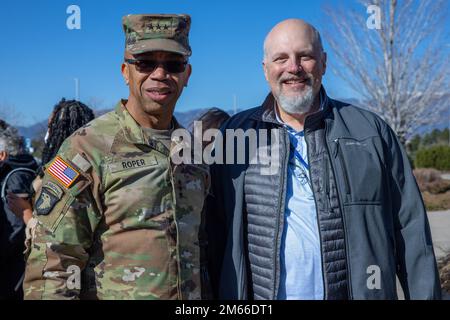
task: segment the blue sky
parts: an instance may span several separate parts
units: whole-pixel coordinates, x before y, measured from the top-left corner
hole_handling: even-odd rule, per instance
[[[317,1],[299,0],[285,1],[261,0],[257,1],[231,0],[226,1],[200,0],[108,0],[50,0],[20,1],[2,1],[0,8],[0,37],[1,41],[0,60],[0,102],[14,107],[21,116],[16,125],[28,125],[47,118],[53,107],[62,97],[75,98],[75,78],[80,79],[80,98],[83,102],[98,101],[101,107],[111,107],[121,98],[126,98],[128,93],[120,72],[120,65],[123,57],[124,37],[121,24],[121,16],[131,13],[189,13],[192,18],[190,40],[193,54],[190,60],[194,70],[189,83],[177,105],[178,111],[216,106],[225,109],[232,109],[235,94],[238,108],[249,108],[260,104],[268,91],[261,67],[263,41],[266,34],[276,23],[287,18],[298,17],[309,21],[321,31],[326,20],[322,9],[324,5],[342,5],[340,0],[321,0]],[[330,95],[337,98],[347,98],[355,95],[329,71],[325,77],[324,83]],[[70,30],[66,27],[67,7],[73,3],[81,8],[81,30]],[[348,1],[343,4],[349,7],[357,6],[354,1]],[[329,54],[329,65],[333,63],[333,56]]]

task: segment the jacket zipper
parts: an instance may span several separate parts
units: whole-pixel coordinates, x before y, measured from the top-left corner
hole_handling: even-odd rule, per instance
[[[325,300],[327,296],[327,290],[325,281],[324,272],[325,268],[323,259],[322,236],[320,228],[320,222],[319,215],[317,209],[317,203],[315,194],[314,190],[312,186],[312,181],[313,181],[311,173],[311,168],[312,167],[308,166],[309,178],[311,182],[311,184],[312,192],[316,209],[316,216],[317,224],[319,235],[321,259],[322,271],[323,292],[323,300]],[[310,162],[310,147],[308,143],[306,130],[305,130],[304,134],[307,147],[308,165]]]
[[[343,154],[340,149],[341,149],[340,146],[339,138],[338,138],[333,141],[336,143],[336,148],[335,157],[336,159],[336,154],[339,158],[339,159],[343,172],[344,182],[346,190],[346,194],[351,194],[351,190],[348,178],[348,174],[345,160],[344,159]]]
[[[279,239],[280,229],[280,222],[283,222],[282,226],[284,227],[285,200],[286,194],[285,182],[287,174],[287,164],[289,160],[290,144],[289,137],[287,132],[284,128],[279,130],[281,130],[283,134],[284,138],[285,151],[284,158],[280,157],[280,159],[285,159],[282,161],[282,165],[280,173],[281,175],[281,179],[280,186],[283,186],[283,191],[279,199],[278,213],[276,221],[276,230],[275,245],[274,256],[275,266],[274,279],[273,296],[272,300],[276,300],[277,298],[279,283],[277,285],[277,276],[280,263],[280,259],[278,255],[280,243]]]
[[[324,183],[325,187],[324,187],[327,199],[326,204],[326,210],[328,214],[330,214],[331,206],[330,194],[329,179],[329,170],[328,163],[325,167],[325,172]]]
[[[341,212],[341,218],[343,225],[344,231],[345,253],[345,259],[347,274],[347,289],[349,301],[352,297],[351,278],[350,266],[348,262],[348,250],[347,252],[348,245],[347,234],[346,229],[347,231],[344,215],[345,214],[344,209],[342,205],[342,198],[339,189],[337,181],[336,182],[336,191],[338,195],[339,205]],[[325,121],[325,143],[329,159],[330,159],[330,165],[334,174],[334,178],[336,181],[336,176],[335,167],[333,163],[328,142],[327,135],[327,121]],[[339,147],[339,139],[335,139],[334,141]],[[345,171],[345,176],[347,176]]]

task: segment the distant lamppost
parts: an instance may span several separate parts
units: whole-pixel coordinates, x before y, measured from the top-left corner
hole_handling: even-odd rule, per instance
[[[78,102],[79,100],[79,78],[74,78],[75,84],[75,98]]]

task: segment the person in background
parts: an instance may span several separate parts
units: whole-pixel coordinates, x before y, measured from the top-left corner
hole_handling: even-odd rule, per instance
[[[219,129],[224,122],[230,118],[230,116],[228,113],[221,109],[215,107],[207,110],[207,111],[200,115],[200,117],[192,122],[189,127],[192,133],[194,130],[194,123],[198,121],[202,123],[202,137],[206,130],[211,129]],[[203,141],[203,150],[208,144],[212,143],[209,141]]]
[[[84,126],[95,118],[93,110],[83,103],[76,100],[67,100],[64,97],[54,108],[48,119],[48,129],[44,139],[45,144],[43,149],[42,156],[41,165],[38,171],[38,175],[33,182],[32,192],[32,196],[40,190],[45,167],[48,162],[55,157],[64,140],[70,136],[78,129]],[[18,217],[23,219],[26,225],[32,217],[33,210],[30,199],[21,198],[11,193],[7,197],[10,210]]]
[[[23,253],[24,249],[25,225],[22,219],[9,210],[5,194],[9,192],[17,195],[17,197],[28,197],[31,183],[35,176],[38,165],[32,156],[25,151],[24,141],[22,137],[18,134],[17,130],[9,125],[4,121],[0,119],[0,186],[1,190],[0,209],[0,299],[19,300],[23,299],[23,293],[21,285],[25,268],[25,263]]]
[[[212,128],[219,129],[224,122],[230,118],[230,115],[222,109],[215,107],[209,109],[203,113],[195,120],[191,123],[189,127],[190,127],[192,131],[194,121],[200,121],[202,122],[202,126],[203,132],[207,130]]]
[[[95,118],[93,110],[81,102],[76,100],[66,100],[63,98],[55,107],[48,120],[48,130],[45,139],[45,144],[42,155],[42,165],[46,164],[55,157],[60,147],[66,138],[72,135],[75,131],[84,126]]]

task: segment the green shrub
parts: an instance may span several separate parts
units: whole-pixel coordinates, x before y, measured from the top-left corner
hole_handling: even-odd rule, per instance
[[[450,146],[440,145],[436,145],[428,148],[421,149],[417,151],[415,159],[415,168],[434,168],[438,170],[445,171],[450,171]]]

